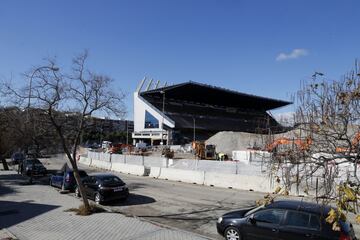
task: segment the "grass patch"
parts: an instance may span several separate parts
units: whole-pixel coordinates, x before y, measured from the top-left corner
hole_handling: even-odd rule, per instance
[[[95,204],[91,203],[90,204],[90,210],[87,210],[84,205],[85,204],[81,204],[78,208],[71,208],[63,211],[68,212],[74,212],[77,214],[75,215],[85,216],[92,215],[90,214],[105,212],[105,209]]]

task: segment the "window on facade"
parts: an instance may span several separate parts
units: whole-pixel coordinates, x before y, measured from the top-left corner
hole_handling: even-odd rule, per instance
[[[158,119],[157,119],[151,114],[147,111],[145,111],[145,128],[159,128],[159,123]]]

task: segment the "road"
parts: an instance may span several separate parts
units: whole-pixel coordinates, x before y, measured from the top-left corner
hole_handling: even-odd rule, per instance
[[[254,204],[255,200],[263,198],[264,193],[210,187],[200,185],[183,183],[124,174],[112,172],[120,177],[128,184],[131,194],[129,198],[126,202],[113,203],[105,206],[108,211],[120,213],[129,216],[136,216],[161,225],[165,225],[191,232],[213,239],[224,239],[217,234],[215,225],[218,217],[227,212]],[[48,169],[53,172],[60,169],[66,161],[62,156],[41,160]],[[79,167],[90,172],[104,172],[104,170],[96,169],[81,165]],[[360,225],[354,225],[356,234],[360,235]],[[42,178],[39,183],[43,185],[48,183],[48,178]],[[354,222],[354,216],[350,216],[350,221]],[[68,197],[73,197],[70,192]],[[74,202],[78,201],[77,198]]]
[[[112,172],[121,178],[128,184],[131,194],[128,201],[121,203],[115,203],[105,206],[108,210],[132,216],[137,216],[158,223],[166,225],[192,232],[215,239],[224,239],[217,234],[215,225],[217,218],[226,212],[254,204],[255,200],[263,198],[264,193],[253,192],[218,188],[183,183],[124,174]],[[53,171],[60,168],[67,161],[60,157],[54,157],[49,159],[42,159],[48,169]],[[103,170],[91,168],[81,165],[81,168],[90,172],[103,172]]]

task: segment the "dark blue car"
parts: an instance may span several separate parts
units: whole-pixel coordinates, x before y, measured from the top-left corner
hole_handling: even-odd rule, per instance
[[[51,175],[50,178],[50,185],[56,187],[61,188],[65,190],[74,191],[74,190],[77,185],[74,175],[73,171],[71,170],[67,170],[65,171],[58,171],[55,175]],[[87,177],[88,175],[85,171],[81,170],[79,170],[79,174],[81,179],[83,179]]]
[[[13,165],[21,163],[24,159],[25,161],[25,156],[24,154],[20,152],[18,152],[14,153],[11,157],[11,161]]]

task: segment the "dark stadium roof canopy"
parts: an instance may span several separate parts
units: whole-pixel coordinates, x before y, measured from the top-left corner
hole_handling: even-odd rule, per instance
[[[188,102],[207,104],[218,106],[232,107],[237,108],[250,108],[260,110],[268,110],[285,106],[292,103],[290,102],[267,98],[243,93],[222,88],[190,81],[183,83],[141,92],[140,95],[144,97],[157,98],[162,98],[162,95],[165,91],[165,99],[169,99]]]

